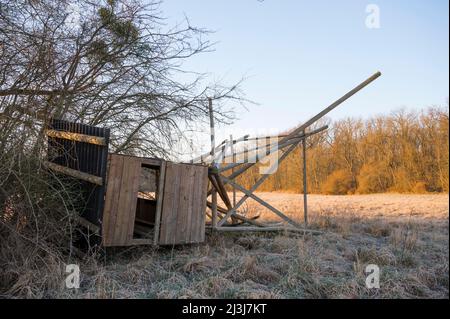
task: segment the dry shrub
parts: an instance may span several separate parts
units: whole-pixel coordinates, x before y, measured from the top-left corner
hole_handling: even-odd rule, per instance
[[[343,169],[335,171],[330,175],[329,175],[322,187],[322,192],[328,195],[343,195],[348,194],[353,192],[355,188],[355,184],[351,173],[348,170]]]
[[[394,248],[399,249],[403,251],[411,251],[415,249],[417,244],[418,238],[418,230],[409,225],[403,227],[395,229],[392,233],[390,237],[390,241]]]
[[[361,194],[378,193],[384,192],[388,189],[389,183],[389,175],[386,167],[380,164],[374,163],[372,164],[365,164],[362,166],[357,179],[358,181],[358,185],[357,192]]]
[[[427,193],[427,190],[426,183],[422,181],[419,181],[413,186],[412,191],[413,193],[418,194],[423,194]]]
[[[78,208],[74,204],[83,205],[82,200],[74,194],[79,194],[75,184],[60,180],[46,171],[37,158],[10,154],[3,154],[0,159],[0,243],[0,262],[2,270],[0,274],[0,296],[36,298],[50,297],[63,288],[65,264],[74,261],[72,242],[75,240],[73,218]]]
[[[413,187],[410,174],[403,168],[398,168],[394,173],[394,180],[393,184],[390,188],[389,191],[397,192],[402,193],[406,193],[411,192]]]

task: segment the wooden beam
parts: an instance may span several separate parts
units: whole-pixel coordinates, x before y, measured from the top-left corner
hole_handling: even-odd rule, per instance
[[[235,181],[228,180],[228,182],[242,192],[247,196],[250,197],[265,207],[272,211],[281,218],[295,227],[300,227],[300,225],[296,222],[285,215],[280,211],[254,194],[240,185],[234,182]]]
[[[274,226],[262,227],[242,226],[238,226],[234,227],[216,227],[215,230],[223,232],[242,232],[246,231],[251,232],[277,232],[284,231],[289,232],[308,233],[319,234],[323,234],[323,232],[321,231],[314,230],[301,228],[297,228],[282,226]]]
[[[80,216],[75,216],[74,218],[76,222],[77,222],[81,225],[86,228],[93,233],[97,235],[100,235],[100,227],[92,223],[86,219]]]
[[[159,234],[161,218],[162,205],[164,192],[165,177],[166,163],[165,161],[162,161],[160,165],[160,170],[158,187],[157,196],[157,202],[155,215],[156,215],[155,219],[154,234],[153,242],[156,246],[157,245],[159,241]]]
[[[97,176],[86,173],[76,170],[63,166],[48,161],[44,161],[44,165],[56,172],[65,174],[75,178],[83,180],[100,186],[103,185],[103,181],[102,177]]]
[[[217,225],[217,219],[218,215],[217,208],[217,190],[214,188],[212,192],[212,204],[211,208],[212,214],[212,223],[213,227],[216,227]]]
[[[222,200],[225,204],[228,210],[232,209],[233,207],[230,200],[227,192],[220,176],[218,173],[213,173],[212,176],[216,181],[216,183],[218,187],[218,192]],[[231,216],[232,222],[233,224],[237,223],[237,221],[233,213]]]
[[[378,71],[360,84],[354,88],[337,100],[320,112],[314,116],[294,130],[286,137],[280,142],[284,142],[292,136],[298,134],[303,131],[315,122],[317,121],[338,106],[362,89],[371,83],[375,80],[380,76],[381,76],[381,72]]]
[[[218,173],[214,173],[212,175],[214,179],[215,178],[218,188],[219,194],[221,197],[227,208],[230,209],[232,208],[231,202],[230,200],[227,192],[221,178]]]
[[[222,226],[222,225],[231,215],[234,212],[245,202],[245,200],[249,198],[249,195],[245,194],[244,195],[233,208],[233,209],[229,211],[225,217],[219,222],[218,226]],[[272,164],[268,171],[273,171],[274,167],[274,165],[279,165],[289,154],[289,153],[293,151],[296,146],[295,144],[290,146],[288,150],[286,150],[278,160],[277,163]],[[252,193],[270,176],[272,176],[270,174],[266,174],[261,177],[260,178],[253,186],[248,192]],[[227,178],[222,175],[221,175],[225,182],[228,182],[232,179],[229,177]]]
[[[139,238],[134,238],[126,244],[130,246],[135,245],[152,245],[153,241],[151,239]]]
[[[328,129],[328,124],[310,132],[297,135],[291,137],[283,143],[272,144],[269,152],[261,156],[257,155],[253,157],[248,159],[248,163],[246,163],[246,166],[242,167],[238,170],[230,175],[229,178],[233,179],[238,176],[244,172],[258,161],[260,161],[271,154],[290,145],[299,143],[303,140],[310,136],[314,135]],[[243,164],[244,163],[233,163],[219,169],[219,172],[223,172],[234,168]],[[237,153],[238,156],[241,153]]]
[[[232,135],[230,135],[230,142],[231,140],[230,150],[232,154],[232,162],[234,163],[236,160],[236,156],[234,148],[234,141]],[[236,190],[233,186],[232,190],[233,198],[233,203],[232,201],[233,206],[236,205]],[[231,172],[232,174],[234,173],[234,169],[233,167]]]
[[[83,134],[64,131],[52,130],[47,130],[46,133],[48,137],[59,138],[69,140],[97,145],[105,146],[106,145],[105,138],[101,137]]]
[[[258,227],[265,227],[268,225],[255,221],[256,218],[259,218],[259,215],[255,217],[251,218],[248,218],[240,214],[235,212],[232,216],[236,217],[235,218],[240,220],[254,225]],[[217,205],[218,213],[225,214],[229,211],[228,210],[222,207],[218,206]],[[207,204],[207,206],[211,208],[212,207],[212,203],[208,201]]]
[[[307,178],[306,173],[307,175],[306,155],[306,139],[303,139],[302,142],[303,165],[303,188],[304,208],[304,219],[305,227],[306,227],[308,223],[307,212]]]

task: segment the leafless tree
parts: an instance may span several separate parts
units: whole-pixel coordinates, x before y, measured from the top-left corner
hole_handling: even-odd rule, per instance
[[[218,84],[208,85],[207,75],[183,70],[183,62],[193,56],[210,51],[213,44],[205,38],[210,31],[191,26],[187,19],[174,27],[168,27],[159,10],[159,2],[151,1],[144,4],[138,0],[74,0],[0,0],[0,152],[5,152],[13,145],[17,151],[18,144],[28,152],[40,153],[44,124],[52,117],[112,128],[111,144],[113,151],[129,154],[161,156],[171,156],[171,145],[183,135],[183,130],[207,119],[206,97],[211,97],[217,100],[215,104],[216,121],[228,121],[234,117],[231,110],[224,107],[220,100],[229,99],[239,102],[243,101],[238,85],[226,86]]]

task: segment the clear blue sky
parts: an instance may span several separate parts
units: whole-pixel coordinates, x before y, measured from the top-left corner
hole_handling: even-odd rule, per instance
[[[408,0],[352,0],[284,1],[266,0],[261,2],[257,0],[164,0],[161,8],[169,23],[182,20],[185,14],[193,25],[215,30],[209,39],[220,42],[215,46],[215,51],[192,59],[186,66],[190,69],[213,74],[215,78],[224,78],[229,84],[244,76],[248,77],[243,86],[247,97],[259,103],[245,111],[241,110],[238,115],[240,119],[232,126],[240,131],[262,127],[281,130],[289,128],[307,119],[378,70],[384,73],[382,77],[328,115],[334,120],[348,116],[365,117],[376,114],[385,114],[402,107],[415,108],[446,104],[449,96],[449,33],[449,5],[447,0],[414,1]],[[368,29],[365,24],[367,15],[366,6],[373,3],[380,7],[380,29]]]

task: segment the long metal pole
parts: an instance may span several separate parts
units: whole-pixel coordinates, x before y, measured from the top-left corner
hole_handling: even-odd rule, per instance
[[[306,227],[308,223],[307,210],[307,178],[306,173],[307,175],[306,156],[306,139],[303,139],[302,142],[303,165],[303,189],[304,209],[304,219],[305,227]]]

